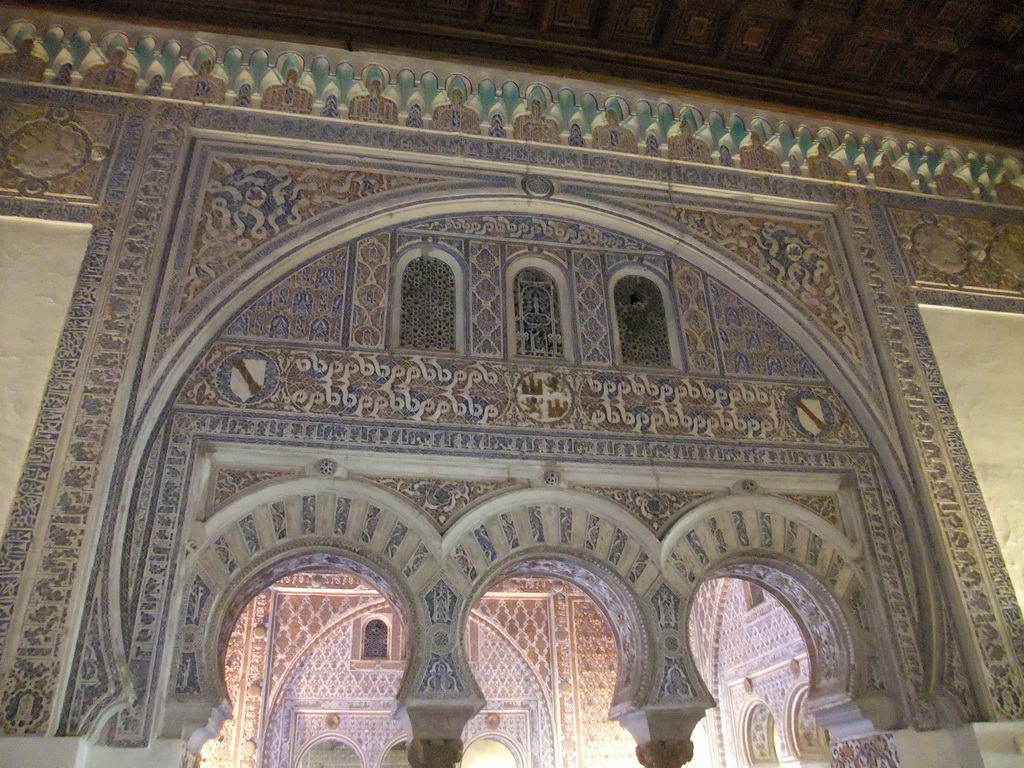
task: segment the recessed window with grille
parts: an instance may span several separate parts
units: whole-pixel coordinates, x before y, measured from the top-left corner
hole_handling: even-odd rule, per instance
[[[399,331],[399,346],[413,349],[451,351],[456,350],[456,281],[452,268],[442,260],[422,255],[409,262],[402,273],[401,284]]]
[[[531,267],[522,270],[515,277],[515,313],[517,353],[524,356],[539,357],[563,357],[563,343],[558,292],[554,279],[543,270]]]
[[[625,364],[660,366],[671,366],[672,358],[664,304],[662,294],[658,287],[652,280],[636,275],[626,275],[616,282],[614,289],[614,301],[617,323],[621,362]]]
[[[382,619],[372,619],[365,624],[363,630],[362,659],[389,659],[388,649],[389,633],[388,625]]]

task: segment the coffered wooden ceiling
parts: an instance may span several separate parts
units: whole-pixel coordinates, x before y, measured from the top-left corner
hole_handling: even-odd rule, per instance
[[[63,6],[140,21],[195,25],[253,35],[287,37],[359,49],[406,50],[420,54],[504,62],[517,67],[538,67],[564,75],[635,80],[727,97],[756,100],[901,126],[973,136],[1021,146],[1024,123],[1024,3],[1001,0],[467,0],[223,0],[79,0]]]

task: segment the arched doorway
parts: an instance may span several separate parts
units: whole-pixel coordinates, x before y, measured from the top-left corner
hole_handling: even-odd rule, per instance
[[[709,751],[702,761],[693,763],[700,768],[751,768],[755,766],[785,765],[821,768],[831,765],[828,753],[828,737],[806,705],[814,663],[795,615],[763,583],[727,576],[705,580],[698,589],[689,618],[689,640],[696,661],[719,706],[707,714],[703,729],[709,737]]]
[[[392,719],[397,693],[408,662],[410,641],[400,611],[370,583],[348,570],[299,571],[281,578],[257,594],[243,609],[229,637],[224,662],[224,677],[234,717],[226,722],[220,735],[203,746],[203,768],[377,768],[392,753],[396,738],[404,738],[403,727]]]
[[[626,768],[636,765],[636,740],[613,716],[640,684],[643,645],[644,621],[617,591],[623,587],[567,553],[518,559],[496,572],[475,600],[465,628],[465,645],[472,672],[486,700],[485,708],[465,726],[464,741],[483,738],[502,742],[515,763],[522,768],[544,768],[550,765],[584,768]]]
[[[334,737],[329,737],[319,741],[308,747],[300,759],[298,768],[363,768],[364,763],[358,752],[347,741]]]

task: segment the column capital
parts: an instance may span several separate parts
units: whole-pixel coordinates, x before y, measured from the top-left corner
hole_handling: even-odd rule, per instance
[[[636,756],[640,764],[646,768],[680,768],[693,758],[694,748],[693,742],[689,739],[665,739],[646,742],[636,747]]]

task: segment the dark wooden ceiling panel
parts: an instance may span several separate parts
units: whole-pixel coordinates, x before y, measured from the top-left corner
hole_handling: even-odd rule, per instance
[[[557,0],[553,22],[554,27],[560,30],[568,30],[588,32],[592,30],[594,26],[596,10],[599,4],[598,0]]]

